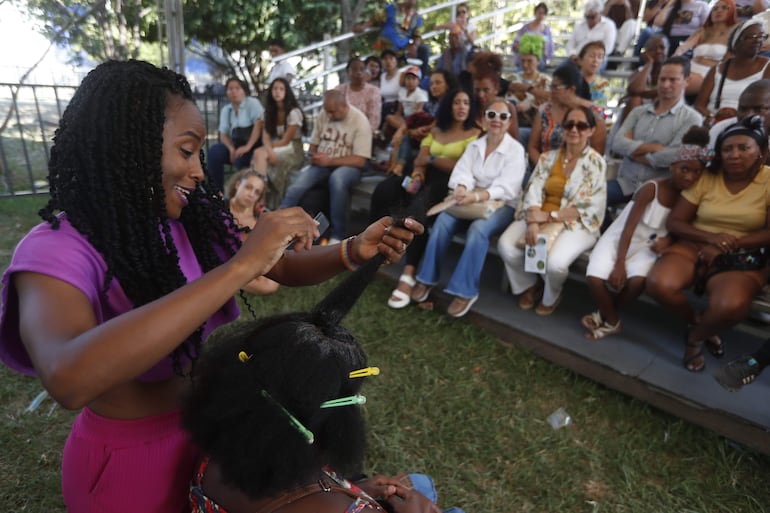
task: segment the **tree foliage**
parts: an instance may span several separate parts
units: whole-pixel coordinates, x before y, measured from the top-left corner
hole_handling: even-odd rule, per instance
[[[73,61],[78,61],[87,56],[97,61],[111,59],[138,58],[142,42],[157,41],[157,3],[153,0],[99,0],[92,2],[73,0],[21,0],[14,2],[22,11],[26,11],[30,17],[41,22],[43,34],[53,42],[59,44],[66,43],[71,52]]]
[[[198,53],[228,73],[249,79],[256,84],[261,83],[267,63],[263,61],[262,54],[268,47],[268,41],[275,38],[283,39],[288,49],[300,47],[323,39],[324,33],[337,34],[341,29],[339,4],[321,0],[219,0],[215,2],[208,0],[187,0],[184,7],[186,35],[196,41],[200,50],[210,43],[223,50],[219,54],[210,51]]]

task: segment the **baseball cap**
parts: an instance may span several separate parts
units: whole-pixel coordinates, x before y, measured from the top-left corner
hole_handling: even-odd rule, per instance
[[[412,65],[406,68],[403,73],[406,75],[406,74],[410,74],[415,75],[418,79],[422,79],[422,74],[420,69],[418,66]]]

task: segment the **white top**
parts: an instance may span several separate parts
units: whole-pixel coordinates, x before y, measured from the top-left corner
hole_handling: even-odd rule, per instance
[[[387,79],[386,74],[383,72],[380,77],[380,93],[384,103],[398,101],[399,92],[401,87],[399,82],[401,71],[397,71],[392,79]]]
[[[405,118],[414,114],[417,110],[418,104],[426,102],[428,99],[428,93],[424,90],[418,87],[410,94],[405,87],[400,89],[398,95],[398,100],[401,104],[403,108],[403,117]]]
[[[725,44],[715,43],[703,43],[695,46],[693,50],[693,58],[700,57],[718,61],[723,58],[727,51],[727,47]]]
[[[593,28],[589,28],[586,20],[582,21],[575,26],[566,46],[567,56],[574,56],[578,55],[583,46],[589,42],[594,41],[603,41],[607,55],[614,50],[617,33],[617,28],[613,21],[608,18],[601,16],[600,20]]]
[[[522,192],[522,184],[525,168],[525,152],[523,146],[506,133],[502,141],[492,153],[485,159],[485,155],[488,137],[487,135],[470,143],[456,164],[449,178],[448,187],[453,189],[460,185],[465,186],[468,191],[478,188],[486,189],[492,200],[502,200],[515,209]]]
[[[287,59],[276,63],[271,70],[268,79],[268,84],[272,83],[276,78],[284,78],[290,82],[296,74],[296,70],[294,66]]]
[[[721,100],[718,109],[727,108],[737,109],[739,97],[745,88],[751,83],[761,79],[770,61],[769,60],[761,70],[740,80],[733,80],[726,77],[721,93]],[[716,105],[717,95],[719,91],[719,87],[722,76],[720,70],[720,66],[715,66],[714,82],[708,105],[708,109],[711,113],[717,111]]]

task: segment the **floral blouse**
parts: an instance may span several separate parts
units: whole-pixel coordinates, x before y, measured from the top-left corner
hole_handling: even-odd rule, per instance
[[[586,146],[577,161],[574,169],[566,183],[561,201],[560,209],[571,207],[577,208],[580,216],[578,220],[565,222],[566,229],[571,230],[583,229],[598,236],[604,217],[606,206],[606,163],[600,154],[594,150],[590,146]],[[519,211],[521,218],[528,208],[534,206],[542,206],[544,195],[544,187],[553,166],[560,153],[559,148],[542,154],[534,170],[524,197],[523,206]]]

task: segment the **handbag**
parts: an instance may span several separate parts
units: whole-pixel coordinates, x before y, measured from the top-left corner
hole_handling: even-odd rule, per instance
[[[251,125],[247,127],[233,127],[231,133],[231,138],[235,147],[237,148],[243,146],[247,143],[255,125]]]
[[[546,248],[549,253],[553,245],[566,226],[564,222],[547,222],[539,224],[538,235],[545,235],[547,238]],[[526,239],[526,231],[516,243],[516,247],[523,250],[527,246]]]
[[[699,272],[696,267],[697,278],[693,288],[694,292],[698,295],[702,295],[705,290],[706,283],[713,276],[721,272],[730,271],[743,271],[763,269],[770,264],[770,254],[764,247],[752,249],[740,249],[727,253],[720,254],[715,257],[710,266],[704,271]]]
[[[444,211],[458,219],[470,220],[483,219],[487,219],[506,203],[501,200],[491,200],[491,199],[464,205],[453,205]],[[470,193],[479,193],[486,189],[475,189]],[[453,196],[451,192],[444,201],[452,200]]]

